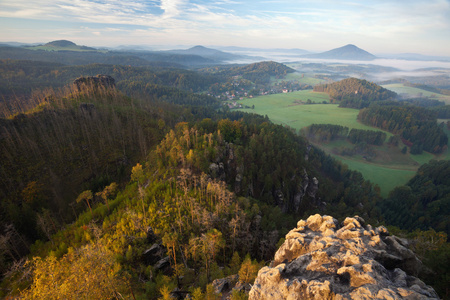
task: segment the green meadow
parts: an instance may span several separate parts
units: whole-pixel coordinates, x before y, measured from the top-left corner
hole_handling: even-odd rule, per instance
[[[349,168],[361,172],[366,180],[370,180],[371,182],[379,185],[381,190],[381,195],[384,197],[388,196],[389,192],[397,186],[404,185],[415,175],[416,171],[407,170],[392,168],[384,166],[368,163],[358,161],[348,158],[341,157],[337,157],[340,161],[348,165]]]
[[[326,82],[325,81],[325,80],[317,78],[316,78],[311,74],[297,72],[293,72],[286,75],[284,78],[280,79],[276,79],[275,77],[271,78],[273,82],[292,81],[297,81],[300,83],[310,85],[312,86]]]
[[[255,109],[243,109],[246,111],[268,116],[275,123],[287,125],[296,129],[300,129],[308,126],[312,124],[333,124],[345,126],[352,128],[370,130],[379,130],[362,124],[357,121],[358,110],[349,108],[339,108],[337,104],[329,104],[329,98],[328,94],[315,92],[311,90],[305,90],[283,94],[276,94],[256,97],[238,101],[240,103],[252,107],[253,104]],[[316,104],[305,104],[309,100]],[[328,104],[321,104],[325,101]]]
[[[237,102],[250,107],[254,104],[254,109],[241,109],[244,111],[266,115],[275,123],[286,125],[295,129],[299,130],[312,124],[332,124],[345,126],[351,128],[369,130],[380,130],[375,128],[359,123],[357,117],[359,110],[339,107],[335,104],[329,104],[329,96],[325,93],[318,93],[311,90],[305,90],[291,93],[261,96],[242,100]],[[412,178],[420,165],[436,157],[428,152],[418,156],[400,153],[401,147],[390,147],[386,146],[376,147],[377,157],[370,162],[363,157],[356,155],[351,157],[334,154],[334,148],[353,147],[348,141],[338,141],[333,143],[316,145],[325,151],[347,165],[351,169],[360,171],[367,180],[379,185],[383,196],[387,196],[394,187],[405,184],[408,180]],[[314,104],[306,104],[309,98]],[[393,134],[386,132],[388,137]]]

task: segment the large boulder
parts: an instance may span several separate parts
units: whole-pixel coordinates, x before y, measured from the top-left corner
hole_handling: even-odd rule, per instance
[[[412,251],[407,248],[407,241],[390,235],[385,227],[373,228],[369,225],[365,225],[363,219],[357,216],[353,218],[348,218],[341,224],[331,216],[321,216],[317,214],[298,222],[297,227],[288,233],[283,244],[276,253],[273,261],[269,267],[264,267],[260,270],[248,298],[253,300],[260,299],[439,299],[435,291],[415,277],[423,266]]]

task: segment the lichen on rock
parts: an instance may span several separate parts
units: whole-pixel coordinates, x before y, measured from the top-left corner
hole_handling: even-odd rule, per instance
[[[412,251],[407,248],[407,241],[391,235],[385,227],[381,226],[374,229],[358,216],[347,218],[340,224],[333,217],[316,214],[298,222],[297,227],[289,232],[286,236],[286,240],[276,253],[274,259],[269,267],[264,267],[260,270],[248,298],[252,300],[263,299],[439,299],[435,291],[416,277],[422,268],[422,264]]]

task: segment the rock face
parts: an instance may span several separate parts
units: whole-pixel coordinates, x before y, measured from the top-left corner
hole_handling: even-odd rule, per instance
[[[115,87],[115,79],[112,77],[108,75],[104,75],[98,74],[100,75],[85,77],[81,77],[74,80],[73,84],[76,89],[81,90],[83,86],[91,86],[98,87],[102,86],[106,88],[110,88]]]
[[[262,268],[250,292],[249,299],[255,300],[260,299],[439,299],[435,291],[415,277],[423,266],[412,251],[408,249],[406,240],[390,235],[385,227],[373,228],[369,225],[365,225],[361,217],[347,218],[342,224],[338,224],[337,220],[329,216],[321,216],[317,214],[309,217],[306,221],[300,220],[295,228],[286,235],[286,240],[276,253],[271,266]]]

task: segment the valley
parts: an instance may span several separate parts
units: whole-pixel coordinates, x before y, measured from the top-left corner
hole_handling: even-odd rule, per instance
[[[336,104],[329,104],[329,95],[310,90],[290,92],[290,93],[261,96],[238,101],[241,105],[252,108],[239,109],[243,111],[266,115],[275,123],[285,125],[298,131],[312,124],[331,124],[345,126],[351,128],[376,131],[380,129],[365,125],[357,120],[358,110],[350,108],[343,108]],[[401,154],[402,145],[394,147],[390,146],[376,147],[376,156],[369,162],[364,155],[356,155],[348,156],[338,155],[341,149],[351,147],[351,143],[344,141],[319,143],[312,141],[312,143],[350,167],[362,173],[366,179],[380,186],[383,196],[387,196],[392,189],[405,183],[413,177],[419,166],[433,159],[443,159],[449,155],[449,151],[438,155],[424,154],[420,156],[407,154]],[[408,91],[428,93],[426,91],[412,88]],[[393,134],[386,132],[388,138]],[[441,95],[444,99],[449,96]]]
[[[324,233],[332,226],[352,226],[362,232],[369,232],[374,225],[380,239],[394,239],[387,230],[410,242],[402,242],[402,251],[415,251],[430,271],[413,270],[441,296],[448,292],[446,260],[450,256],[449,231],[450,154],[448,148],[450,133],[450,80],[441,69],[432,68],[424,75],[375,63],[381,59],[352,45],[317,54],[287,49],[290,59],[287,63],[259,59],[270,55],[259,48],[258,56],[242,51],[230,53],[200,46],[170,50],[96,50],[64,40],[30,47],[1,46],[0,55],[0,298],[48,299],[57,296],[62,299],[167,299],[189,295],[194,299],[218,299],[220,293],[234,300],[248,298],[259,269],[269,264],[278,248],[298,232],[289,232],[303,217],[312,231],[320,215],[334,216],[323,218]],[[397,79],[400,70],[410,75]],[[241,60],[249,63],[228,63]]]

